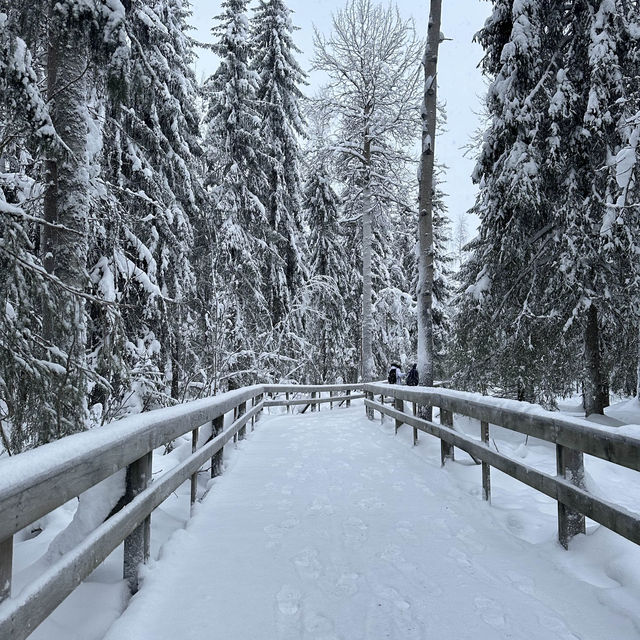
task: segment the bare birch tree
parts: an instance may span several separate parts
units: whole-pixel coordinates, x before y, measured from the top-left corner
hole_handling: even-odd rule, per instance
[[[410,194],[406,171],[412,160],[407,151],[418,128],[419,68],[422,46],[412,22],[402,19],[396,6],[375,4],[368,0],[350,0],[344,8],[333,16],[333,32],[328,38],[316,33],[314,68],[328,73],[329,81],[318,99],[334,117],[335,126],[330,143],[338,156],[339,174],[345,186],[343,196],[347,215],[360,220],[362,233],[362,380],[371,381],[375,375],[372,343],[373,328],[372,299],[374,295],[372,271],[375,223],[384,224],[388,210]]]
[[[424,74],[424,97],[421,111],[422,123],[422,142],[419,181],[419,277],[417,290],[418,298],[418,370],[421,383],[428,386],[433,385],[433,297],[434,263],[433,212],[434,180],[434,164],[437,106],[437,69],[438,51],[441,40],[441,0],[431,0],[428,34],[423,60]]]

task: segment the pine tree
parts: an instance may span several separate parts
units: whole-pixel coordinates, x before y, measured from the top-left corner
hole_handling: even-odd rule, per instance
[[[300,292],[305,278],[306,249],[302,225],[300,170],[301,154],[298,138],[305,134],[305,125],[300,106],[303,96],[299,87],[304,84],[306,76],[293,56],[300,52],[293,42],[292,35],[294,28],[291,23],[290,11],[283,0],[260,0],[252,19],[252,68],[258,77],[256,96],[261,119],[260,136],[266,147],[267,166],[264,170],[268,181],[267,190],[263,197],[269,224],[268,249],[263,267],[269,314],[275,330],[291,308],[293,301]],[[282,345],[286,355],[292,355],[291,348],[285,341]],[[297,318],[294,329],[301,334],[301,318]]]
[[[192,267],[193,225],[205,207],[204,193],[198,179],[200,147],[196,79],[189,63],[193,60],[193,42],[187,34],[188,4],[183,0],[134,1],[126,7],[126,40],[131,45],[121,48],[108,69],[104,107],[103,166],[100,178],[104,188],[100,195],[101,215],[91,254],[93,284],[98,295],[118,303],[116,312],[93,309],[92,353],[96,370],[110,382],[110,394],[96,387],[91,400],[103,406],[102,419],[183,399],[198,366],[196,325],[192,310],[195,294],[195,275]]]
[[[309,176],[304,190],[304,205],[309,226],[310,264],[310,275],[316,284],[311,303],[311,313],[306,325],[307,338],[313,349],[310,360],[313,379],[318,382],[335,383],[340,379],[344,380],[350,364],[355,358],[354,348],[349,342],[347,319],[348,315],[345,305],[345,298],[348,293],[349,266],[344,253],[344,236],[339,217],[339,198],[332,188],[330,178],[326,169],[314,159],[311,163]]]
[[[564,390],[561,374],[554,381],[548,380],[552,364],[543,356],[550,352],[563,353],[561,321],[545,314],[542,305],[548,274],[548,247],[551,241],[552,194],[547,187],[553,180],[554,169],[545,159],[545,149],[551,134],[545,110],[546,99],[543,87],[554,75],[554,45],[558,40],[559,14],[549,3],[534,1],[515,3],[509,0],[495,1],[493,14],[477,37],[485,48],[484,71],[492,79],[487,99],[490,124],[482,145],[474,176],[482,186],[474,211],[481,220],[479,237],[471,243],[472,254],[461,272],[463,287],[457,320],[458,384],[486,391],[488,384],[497,385],[504,394],[523,399],[550,401],[555,394]],[[571,360],[567,353],[560,361]]]
[[[262,377],[271,366],[263,360],[268,335],[272,335],[263,269],[270,244],[267,229],[271,228],[267,212],[261,199],[268,190],[269,182],[264,170],[268,165],[265,148],[260,136],[260,119],[256,95],[258,78],[256,73],[249,68],[248,60],[250,43],[246,11],[248,0],[225,0],[222,4],[223,13],[216,18],[218,22],[212,31],[217,40],[213,48],[221,60],[219,68],[207,81],[205,88],[207,102],[206,125],[207,181],[215,207],[217,247],[215,267],[223,280],[229,305],[221,324],[229,329],[225,342],[226,346],[225,367],[230,375],[229,384],[236,385]]]

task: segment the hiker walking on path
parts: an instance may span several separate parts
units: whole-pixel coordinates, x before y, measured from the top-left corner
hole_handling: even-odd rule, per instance
[[[400,365],[392,363],[388,374],[388,384],[394,384],[398,383],[405,377],[401,370]]]

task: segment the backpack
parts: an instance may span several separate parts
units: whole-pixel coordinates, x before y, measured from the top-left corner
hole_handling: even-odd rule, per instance
[[[389,370],[388,379],[388,383],[391,384],[396,384],[397,380],[396,370],[397,369],[393,368]]]
[[[419,382],[419,376],[418,372],[416,368],[412,368],[408,374],[407,376],[406,383],[409,386],[418,386]]]

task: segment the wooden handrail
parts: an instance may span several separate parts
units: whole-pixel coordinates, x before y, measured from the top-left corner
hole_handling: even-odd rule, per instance
[[[196,453],[168,472],[139,494],[124,508],[97,528],[82,542],[67,554],[50,570],[25,588],[18,598],[6,600],[0,607],[0,638],[10,638],[14,640],[23,640],[120,544],[173,492],[242,429],[250,419],[263,409],[260,403],[233,423],[229,428],[199,449]]]
[[[123,419],[96,429],[66,437],[3,461],[0,483],[0,540],[4,539],[118,471],[155,449],[232,410],[247,400],[263,393],[263,386],[257,385],[173,407],[152,411]]]
[[[411,387],[376,383],[364,386],[365,392],[392,397],[422,405],[435,406],[476,419],[480,421],[499,426],[589,454],[631,469],[640,471],[640,439],[607,431],[583,419],[562,416],[529,403],[509,400],[500,400],[501,406],[497,406],[495,400],[484,396],[459,391],[420,387]]]
[[[347,402],[364,395],[351,395],[351,391],[361,389],[362,385],[257,385],[232,391],[216,396],[130,417],[93,430],[67,437],[4,461],[0,478],[0,632],[0,638],[25,639],[120,543],[125,542],[124,573],[132,592],[137,591],[138,566],[147,560],[149,552],[150,516],[154,509],[186,480],[191,479],[191,504],[195,499],[197,472],[211,459],[211,477],[221,474],[222,448],[232,439],[242,439],[250,422],[252,427],[265,406],[279,404],[278,400],[264,401],[264,395],[291,392],[312,393],[345,391]],[[37,579],[25,587],[16,598],[10,597],[13,551],[13,535],[25,527],[123,468],[127,468],[127,488],[123,506]],[[192,436],[192,453],[187,459],[151,483],[151,453],[158,447],[188,433]],[[198,429],[209,422],[212,426],[212,437],[198,449]],[[234,417],[232,424],[224,429],[224,416],[232,412]]]
[[[264,407],[283,406],[291,406],[315,404],[338,403],[348,400],[356,400],[364,398],[365,394],[357,394],[353,395],[336,396],[309,398],[287,400],[277,399],[264,401]]]
[[[271,385],[264,385],[264,392],[272,394],[287,393],[285,392],[294,393],[331,392],[344,391],[358,391],[363,389],[363,383],[349,383],[345,384],[317,385],[289,385],[285,384]]]
[[[490,500],[490,467],[494,467],[558,501],[558,533],[560,542],[566,549],[570,540],[576,533],[584,532],[584,517],[587,516],[635,543],[640,545],[640,516],[620,506],[601,499],[587,492],[583,485],[584,471],[582,457],[586,453],[634,470],[640,470],[640,439],[610,432],[597,427],[583,419],[562,417],[528,403],[493,399],[469,393],[431,388],[381,384],[365,384],[364,389],[366,395],[365,406],[395,420],[397,429],[399,424],[407,424],[418,430],[440,438],[442,443],[442,464],[453,457],[453,445],[482,462],[483,499]],[[491,424],[539,438],[555,444],[558,475],[553,477],[489,448],[489,428]],[[481,441],[453,429],[453,413],[477,419],[481,425]],[[404,400],[419,406],[435,406],[441,408],[440,424],[403,412],[402,407]],[[400,402],[395,408],[373,401],[374,395],[393,398]]]

